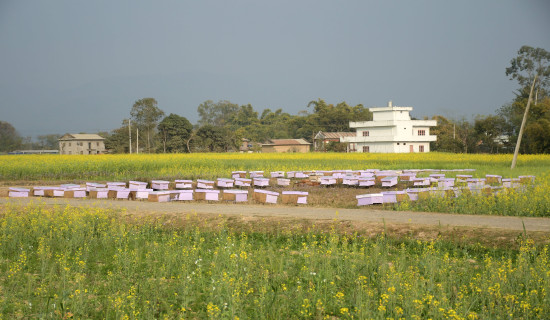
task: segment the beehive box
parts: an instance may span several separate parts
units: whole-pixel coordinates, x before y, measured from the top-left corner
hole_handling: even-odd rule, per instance
[[[234,181],[233,179],[219,178],[218,178],[216,182],[217,186],[220,188],[232,188],[234,185]]]
[[[210,180],[204,180],[200,179],[198,180],[197,181],[197,188],[200,189],[213,189],[214,187],[215,182]]]
[[[252,178],[253,181],[253,185],[256,186],[261,187],[265,187],[269,186],[269,179],[265,178],[256,177],[258,178]]]
[[[307,200],[308,192],[298,191],[283,191],[281,197],[281,199],[282,203],[287,204],[307,204]]]
[[[91,182],[86,182],[86,189],[88,192],[92,190],[94,188],[106,188],[106,184],[103,184]]]
[[[169,188],[169,181],[159,180],[152,180],[151,183],[151,188],[155,190],[168,190]]]
[[[352,186],[357,186],[358,184],[358,177],[354,176],[346,176],[342,178],[342,183],[343,185]]]
[[[151,202],[169,202],[170,200],[170,192],[164,191],[153,191],[148,194],[148,201]]]
[[[249,177],[252,178],[260,178],[264,177],[264,171],[250,171],[249,173]]]
[[[148,200],[149,196],[149,194],[153,192],[154,190],[150,188],[145,188],[147,189],[141,189],[133,190],[132,189],[131,194],[133,193],[133,198],[139,200]]]
[[[58,187],[57,188],[45,189],[44,192],[44,196],[47,197],[64,197],[65,189]]]
[[[130,189],[147,189],[147,182],[135,181],[129,181],[129,185],[128,183]]]
[[[255,200],[261,203],[270,203],[274,204],[278,202],[277,201],[279,194],[278,192],[269,191],[265,190],[255,189],[254,192],[254,196],[253,194],[254,200]]]
[[[178,189],[192,189],[193,187],[193,181],[191,180],[175,180],[175,188]]]
[[[187,190],[176,190],[171,193],[173,197],[172,199],[178,201],[190,201],[194,200],[194,190],[190,190],[186,189]]]
[[[284,178],[285,174],[284,171],[275,171],[270,173],[272,179],[273,178]]]
[[[382,204],[383,202],[383,194],[379,193],[375,193],[371,194],[356,195],[357,202],[357,206],[369,205],[376,204]]]
[[[367,187],[374,186],[375,184],[375,178],[373,177],[361,177],[359,178],[358,179],[358,186],[361,187]]]
[[[235,178],[235,184],[233,185],[240,187],[250,187],[251,185],[252,179],[242,178]]]
[[[439,179],[437,183],[439,188],[447,188],[454,187],[455,179],[453,178],[441,178],[443,179]]]
[[[24,198],[29,197],[29,194],[31,194],[31,189],[25,188],[10,187],[9,190],[8,195],[9,197],[18,198]]]
[[[382,187],[392,187],[396,185],[397,183],[397,176],[388,176],[386,177],[385,177],[380,180],[382,184]]]
[[[108,198],[115,199],[129,199],[130,193],[131,190],[126,188],[116,187],[118,188],[107,188],[109,189],[108,194]]]
[[[527,175],[523,176],[519,176],[520,183],[523,184],[531,184],[535,182],[535,176],[530,175]]]
[[[86,188],[71,188],[65,190],[64,195],[65,198],[85,198],[86,196]]]
[[[108,198],[108,191],[110,191],[106,188],[91,188],[89,191],[89,198],[96,199],[104,199]]]
[[[244,178],[246,177],[247,171],[233,171],[232,173],[232,177],[233,179],[238,178]]]
[[[501,184],[502,182],[502,176],[498,175],[488,175],[487,173],[486,178],[486,183],[489,184]]]
[[[107,188],[124,188],[126,187],[126,183],[124,182],[107,182]]]
[[[196,189],[195,192],[195,199],[198,200],[215,201],[219,201],[219,196],[220,190],[204,189]]]
[[[248,191],[246,190],[239,190],[229,189],[227,190],[223,190],[222,199],[226,201],[243,202],[249,201],[248,200]]]
[[[276,184],[280,186],[289,186],[290,184],[290,179],[282,178],[277,178]]]
[[[320,185],[328,186],[329,185],[336,185],[337,183],[337,178],[333,176],[322,176],[320,179]]]

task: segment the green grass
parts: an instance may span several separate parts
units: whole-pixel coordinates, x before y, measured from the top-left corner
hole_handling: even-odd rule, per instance
[[[65,318],[148,319],[152,318],[245,319],[362,319],[369,318],[444,319],[545,318],[550,312],[550,268],[548,246],[537,245],[529,238],[519,237],[517,249],[504,248],[494,249],[475,244],[458,246],[448,240],[420,241],[412,239],[394,239],[383,234],[373,238],[338,232],[336,222],[331,232],[273,229],[271,233],[232,229],[227,224],[205,225],[190,215],[179,228],[162,220],[130,221],[116,212],[96,208],[46,207],[38,203],[26,207],[13,206],[3,207],[0,222],[0,313],[4,319],[33,318],[58,319]]]

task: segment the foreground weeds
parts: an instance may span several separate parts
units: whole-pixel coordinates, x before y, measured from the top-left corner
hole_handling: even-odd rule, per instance
[[[339,232],[337,224],[328,232],[294,230],[274,232],[237,231],[223,224],[207,228],[200,227],[191,215],[178,227],[161,220],[130,221],[119,213],[98,208],[48,207],[37,204],[26,207],[5,207],[0,218],[0,313],[3,318],[69,318],[146,319],[150,318],[271,319],[305,318],[310,319],[362,319],[367,318],[446,319],[543,318],[550,314],[550,267],[548,245],[541,245],[526,237],[518,237],[517,249],[495,249],[476,244],[458,246],[447,240],[422,241],[409,238],[395,239],[381,234],[373,238]]]

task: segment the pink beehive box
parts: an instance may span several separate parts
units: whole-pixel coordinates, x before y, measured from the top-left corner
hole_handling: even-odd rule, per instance
[[[169,202],[170,200],[170,192],[166,191],[155,191],[148,193],[148,201],[151,202]]]
[[[360,177],[358,180],[358,186],[361,187],[367,187],[374,186],[375,184],[375,178],[373,177]]]
[[[282,186],[289,186],[290,184],[290,179],[282,178],[277,178],[277,185]]]
[[[397,176],[388,176],[381,179],[382,187],[392,187],[396,185],[397,183]]]
[[[368,194],[358,195],[356,196],[357,202],[357,206],[369,205],[376,204],[382,204],[383,202],[383,194],[379,193],[376,193],[372,194]]]
[[[131,189],[134,193],[135,191],[135,199],[144,200],[148,200],[149,196],[149,194],[153,192],[154,190],[150,188],[147,188],[143,189]]]
[[[269,203],[273,204],[277,203],[277,201],[279,194],[278,192],[268,191],[267,190],[255,189],[254,192],[254,200],[255,200],[262,203]]]
[[[168,190],[169,188],[169,181],[159,180],[152,180],[151,183],[151,188],[155,190]]]
[[[320,177],[320,185],[326,185],[324,186],[331,185],[336,185],[337,183],[337,178],[333,176],[324,176]]]
[[[9,190],[8,195],[9,197],[18,198],[24,198],[29,197],[29,193],[32,191],[30,189],[24,188],[10,187]]]
[[[264,171],[250,171],[249,173],[249,177],[252,178],[260,178],[264,177]]]
[[[232,188],[234,185],[234,181],[233,179],[219,178],[218,178],[216,182],[217,186],[220,188]]]
[[[233,179],[238,178],[245,178],[247,173],[247,171],[233,171],[231,176],[232,176]]]
[[[307,204],[307,200],[308,192],[298,191],[283,191],[282,194],[281,199],[282,203],[287,204]]]
[[[175,180],[175,188],[178,189],[192,189],[193,185],[193,181],[191,180]]]
[[[253,184],[254,186],[263,187],[269,186],[269,179],[265,178],[261,178],[257,177],[259,178],[253,178]]]
[[[219,201],[219,196],[220,190],[204,189],[195,189],[195,196],[196,200],[216,201]]]
[[[200,189],[213,189],[214,187],[215,182],[210,180],[204,180],[200,179],[198,180],[197,181],[197,188]]]
[[[99,188],[91,187],[89,191],[89,197],[93,199],[107,199],[109,190],[106,188]]]
[[[273,178],[284,178],[285,174],[284,171],[275,171],[270,173],[272,179]]]
[[[183,190],[177,190],[171,191],[172,199],[178,201],[190,201],[194,200],[194,190],[185,189]]]
[[[241,190],[227,189],[229,190],[224,190],[222,195],[222,199],[226,201],[243,202],[249,201],[248,200],[248,191],[246,190]]]
[[[343,185],[352,186],[357,186],[358,184],[358,177],[354,176],[346,176],[342,178],[342,183]]]
[[[252,182],[252,179],[242,178],[235,178],[235,186],[242,187],[250,187]]]
[[[129,185],[128,183],[130,189],[146,189],[147,187],[147,182],[135,181],[129,181]]]

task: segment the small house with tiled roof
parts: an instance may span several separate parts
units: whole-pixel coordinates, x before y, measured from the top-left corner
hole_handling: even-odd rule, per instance
[[[59,154],[67,154],[71,155],[78,154],[82,155],[99,154],[105,153],[105,149],[104,138],[96,134],[71,134],[67,133],[58,139],[59,143]]]
[[[314,138],[314,147],[315,151],[322,151],[326,150],[326,147],[330,142],[343,143],[343,137],[352,137],[356,136],[356,132],[327,132],[319,131]],[[348,145],[348,149],[354,150],[354,144],[349,146]]]
[[[262,144],[262,152],[268,153],[279,152],[305,153],[310,151],[311,143],[310,143],[303,139],[270,139],[266,143]]]

